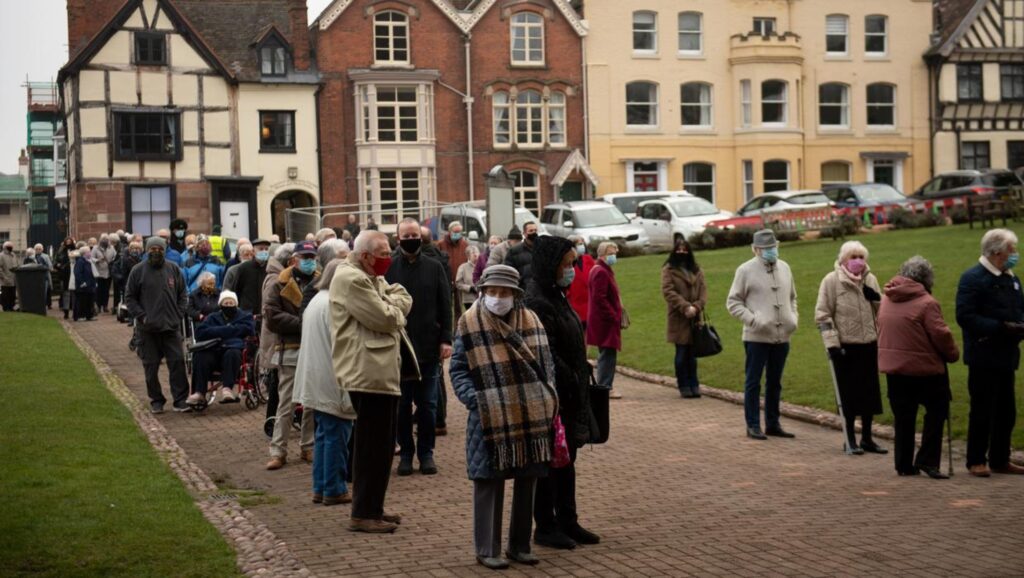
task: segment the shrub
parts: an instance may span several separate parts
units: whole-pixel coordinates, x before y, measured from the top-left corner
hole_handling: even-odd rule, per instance
[[[859,233],[863,224],[861,218],[854,215],[841,215],[833,224],[821,230],[820,234],[822,238],[830,238],[835,239],[847,236],[852,236]]]
[[[746,227],[739,227],[728,229],[722,229],[715,227],[707,227],[703,234],[693,234],[688,240],[694,250],[707,250],[750,245],[753,241],[753,236],[756,231],[754,228]]]
[[[953,224],[964,224],[968,223],[968,214],[965,206],[955,206],[948,211],[948,215]]]
[[[947,224],[946,218],[944,215],[930,211],[926,211],[919,213],[912,212],[904,209],[897,208],[892,211],[891,218],[891,223],[895,229],[908,229],[938,226],[943,226]]]

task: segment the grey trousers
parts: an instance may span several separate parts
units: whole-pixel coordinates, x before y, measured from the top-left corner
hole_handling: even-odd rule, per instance
[[[278,385],[279,401],[277,414],[270,446],[270,457],[286,457],[288,440],[292,428],[294,405],[292,398],[296,367],[283,365],[279,367],[279,381]],[[313,415],[314,411],[303,411],[300,433],[300,450],[312,450],[314,443],[315,424]]]
[[[495,480],[474,480],[474,540],[477,557],[501,557],[501,531],[504,500],[505,479]],[[530,553],[534,493],[536,484],[536,477],[514,478],[512,507],[507,550],[514,553]]]
[[[612,388],[616,370],[617,360],[617,350],[614,348],[599,348],[599,352],[596,370],[596,380],[599,386],[609,389]]]

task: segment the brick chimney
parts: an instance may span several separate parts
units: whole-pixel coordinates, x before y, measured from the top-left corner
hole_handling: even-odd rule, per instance
[[[25,149],[21,149],[19,160],[19,169],[18,174],[22,177],[24,181],[26,186],[28,186],[29,172],[29,160],[27,155]]]
[[[288,8],[290,24],[290,40],[292,45],[295,69],[299,71],[307,71],[311,69],[310,44],[308,17],[308,9],[306,0],[288,0]]]
[[[67,0],[69,55],[73,58],[114,16],[129,0]]]

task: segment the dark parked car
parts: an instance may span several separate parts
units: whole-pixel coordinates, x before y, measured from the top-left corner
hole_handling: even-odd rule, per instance
[[[890,185],[878,183],[861,183],[863,184],[840,185],[830,185],[823,189],[824,194],[835,203],[837,208],[872,208],[882,206],[905,206],[908,202],[908,198]]]
[[[999,195],[1012,194],[1019,195],[1024,184],[1014,172],[1003,169],[986,169],[984,170],[963,170],[944,173],[938,175],[928,182],[908,198],[912,201],[923,201],[977,195]]]

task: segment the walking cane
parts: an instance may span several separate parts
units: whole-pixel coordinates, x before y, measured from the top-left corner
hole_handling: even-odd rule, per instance
[[[844,434],[844,452],[848,455],[852,455],[852,448],[849,443],[852,432],[847,431],[848,425],[845,417],[836,373],[833,361],[826,348],[826,355],[834,387],[837,411],[841,420],[842,430]],[[819,331],[824,331],[833,329],[831,323],[823,323],[818,325]]]

